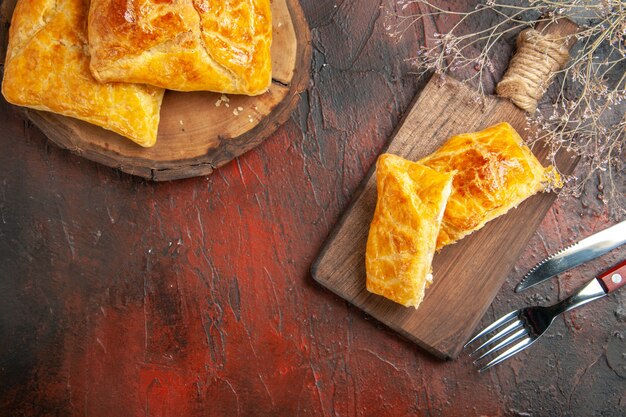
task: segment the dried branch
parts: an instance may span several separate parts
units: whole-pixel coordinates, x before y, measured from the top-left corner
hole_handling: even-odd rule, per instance
[[[615,217],[623,217],[626,212],[626,1],[559,0],[489,0],[468,11],[447,10],[446,1],[424,0],[399,0],[387,8],[386,28],[392,37],[400,38],[408,31],[434,21],[454,22],[452,28],[445,33],[433,33],[418,49],[415,57],[410,59],[418,75],[434,72],[441,74],[451,73],[476,87],[478,101],[493,89],[492,80],[503,73],[504,68],[494,68],[493,54],[503,45],[510,45],[521,30],[542,22],[552,22],[565,16],[582,26],[570,61],[558,75],[543,100],[534,119],[529,119],[532,125],[540,128],[530,142],[543,141],[549,146],[552,163],[558,151],[566,150],[580,158],[578,177],[569,176],[561,194],[578,197],[596,177],[600,177],[599,196]]]

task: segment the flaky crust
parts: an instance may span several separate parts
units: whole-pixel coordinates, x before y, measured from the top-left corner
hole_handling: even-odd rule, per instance
[[[464,134],[452,137],[439,149],[419,162],[439,172],[455,172],[452,192],[447,205],[437,243],[437,249],[455,242],[465,236],[483,227],[485,223],[505,213],[518,205],[527,198],[549,187],[557,187],[561,185],[560,178],[554,167],[543,167],[512,126],[507,123],[500,123],[479,132]]]
[[[200,90],[249,95],[257,95],[267,91],[271,82],[271,63],[270,50],[272,35],[270,0],[92,0],[89,15],[89,43],[91,54],[91,71],[98,80],[144,83],[174,90],[187,91]]]
[[[113,84],[101,84],[92,77],[89,68],[86,21],[89,4],[88,0],[20,0],[15,9],[9,35],[9,41],[2,88],[3,96],[11,103],[36,109],[49,111],[77,118],[111,130],[129,138],[143,146],[152,146],[156,140],[163,90],[147,86],[117,83]]]
[[[435,251],[436,241],[447,200],[451,190],[453,174],[438,172],[418,163],[412,162],[391,154],[382,154],[377,161],[376,178],[378,195],[376,208],[369,232],[366,251],[366,284],[368,291],[381,295],[405,306],[418,306],[423,299],[425,289],[431,278],[431,263]]]

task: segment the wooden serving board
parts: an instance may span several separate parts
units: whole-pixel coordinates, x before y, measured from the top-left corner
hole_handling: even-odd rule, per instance
[[[352,203],[332,233],[312,268],[312,276],[321,284],[438,357],[447,359],[456,358],[500,288],[505,279],[556,197],[554,193],[542,193],[529,198],[517,208],[489,223],[481,230],[444,249],[434,257],[433,266],[434,282],[427,290],[423,302],[418,309],[407,308],[367,291],[365,287],[365,250],[369,227],[376,205],[376,188],[374,170],[372,166]],[[416,99],[385,150],[415,161],[433,152],[449,137],[458,134],[477,131],[503,121],[509,122],[523,137],[528,134],[525,113],[507,100],[487,96],[483,107],[472,99],[474,92],[468,87],[453,79],[434,76]],[[562,172],[570,173],[578,160],[563,154],[558,157],[557,164]],[[533,153],[546,164],[547,149],[535,145]]]
[[[229,95],[229,106],[215,106],[221,94],[206,92],[184,92],[166,91],[162,107],[157,144],[151,148],[143,148],[122,136],[79,120],[47,112],[26,109],[27,116],[56,144],[86,158],[121,170],[128,173],[157,181],[170,180],[205,175],[258,145],[286,121],[297,104],[300,92],[306,88],[309,78],[311,53],[310,34],[303,12],[297,0],[273,0],[271,4],[273,23],[272,61],[273,79],[268,93],[254,97]],[[0,33],[2,60],[5,56],[9,18],[16,0],[8,0],[2,3]]]

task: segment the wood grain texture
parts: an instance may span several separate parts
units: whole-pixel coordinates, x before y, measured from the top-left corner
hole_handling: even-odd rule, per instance
[[[417,79],[407,59],[415,55],[416,46],[449,29],[456,22],[436,17],[399,40],[388,36],[380,0],[301,0],[312,31],[311,79],[294,113],[270,138],[209,176],[169,182],[151,182],[90,161],[55,146],[17,108],[0,99],[0,283],[0,417],[216,417],[339,416],[343,417],[596,416],[621,416],[624,408],[624,338],[626,331],[624,289],[561,317],[542,341],[487,373],[479,375],[466,354],[448,363],[440,361],[312,280],[309,270],[327,236],[426,80]],[[571,294],[576,288],[626,255],[626,246],[518,295],[512,290],[528,270],[549,253],[611,225],[594,183],[579,198],[559,198],[552,206],[481,322],[484,326],[506,312],[531,303],[550,304]],[[514,42],[513,35],[494,46],[495,79],[505,70]],[[476,2],[453,0],[444,3],[454,10],[471,10]],[[15,0],[0,0],[0,25],[7,28],[3,6]],[[472,29],[488,27],[493,21],[480,19]],[[386,8],[396,4],[395,0],[381,3]]]
[[[555,199],[555,194],[540,194],[532,197],[505,215],[489,223],[481,230],[442,250],[433,260],[434,284],[427,289],[424,300],[418,309],[407,308],[367,291],[365,287],[365,264],[364,259],[369,227],[376,205],[376,185],[374,173],[370,171],[354,201],[329,239],[312,269],[312,276],[323,285],[435,355],[444,359],[456,358],[495,296],[524,248]],[[458,134],[478,131],[504,121],[509,122],[524,138],[528,129],[525,114],[509,101],[488,96],[482,106],[473,99],[475,93],[471,88],[452,79],[434,76],[422,91],[385,151],[412,160],[418,160],[433,152],[450,137]],[[577,160],[561,153],[558,166],[562,172],[571,173]],[[534,152],[541,162],[546,162],[546,149],[537,148]]]
[[[309,77],[311,51],[309,29],[299,4],[297,0],[276,0],[272,2],[273,24],[272,62],[274,79],[268,92],[259,96],[229,95],[230,103],[215,105],[222,94],[206,92],[183,92],[167,91],[163,102],[157,142],[152,148],[143,148],[115,133],[79,120],[52,113],[26,109],[27,116],[56,144],[86,158],[121,170],[128,173],[157,181],[170,180],[211,174],[213,170],[245,152],[257,146],[288,118],[298,102],[299,95],[306,87]]]

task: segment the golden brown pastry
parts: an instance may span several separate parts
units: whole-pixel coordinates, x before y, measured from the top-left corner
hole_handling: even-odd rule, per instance
[[[483,227],[485,223],[505,213],[536,193],[550,187],[557,187],[561,185],[560,177],[553,166],[544,168],[532,153],[512,126],[507,123],[500,123],[479,132],[459,135],[451,138],[439,149],[419,162],[439,172],[455,172],[452,193],[447,204],[440,232],[437,241],[437,249],[455,242],[465,236]]]
[[[143,83],[180,91],[202,90],[236,94],[257,95],[267,91],[271,82],[271,66],[270,47],[272,39],[270,0],[92,0],[89,15],[89,45],[91,53],[91,71],[98,80]]]
[[[391,154],[384,154],[379,157],[376,168],[376,178],[378,195],[376,208],[369,232],[366,251],[366,285],[368,291],[381,295],[405,306],[418,306],[422,301],[426,287],[432,279],[431,270],[431,263],[435,251],[436,241],[447,200],[451,192],[453,174],[438,172],[419,163],[412,162]]]
[[[87,50],[87,32],[86,23],[89,0],[20,0],[15,9],[9,34],[9,41],[2,88],[3,95],[10,103],[71,116],[95,124],[123,135],[143,146],[152,146],[156,140],[163,90],[153,87],[131,84],[101,84],[92,77],[89,68],[89,56]]]

